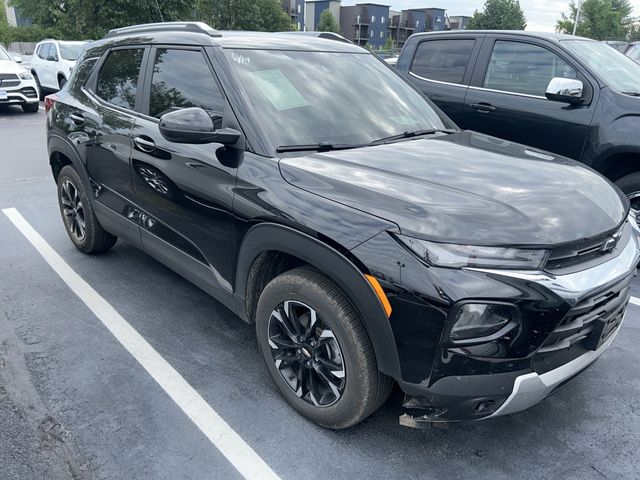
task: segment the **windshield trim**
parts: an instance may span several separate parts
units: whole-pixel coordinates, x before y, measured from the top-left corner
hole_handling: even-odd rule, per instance
[[[13,59],[9,52],[1,46],[0,47],[0,60],[11,61],[13,61]],[[6,60],[3,58],[1,58],[5,55],[7,56]]]

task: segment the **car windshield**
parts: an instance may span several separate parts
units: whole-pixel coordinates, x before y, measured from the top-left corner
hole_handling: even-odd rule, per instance
[[[11,58],[4,48],[0,47],[0,61],[5,61],[9,60],[9,61],[13,60]]]
[[[66,60],[70,60],[73,61],[77,60],[80,55],[82,51],[83,44],[71,44],[59,43],[61,57]]]
[[[634,94],[640,93],[640,66],[628,57],[603,43],[593,41],[577,40],[568,40],[563,42],[564,46],[604,80],[608,86],[619,92]]]
[[[441,118],[422,96],[371,54],[353,53],[236,49],[228,49],[226,53],[251,101],[254,113],[276,146],[311,145],[318,144],[351,145],[368,143],[389,136],[422,130],[438,130],[455,126],[445,117]]]

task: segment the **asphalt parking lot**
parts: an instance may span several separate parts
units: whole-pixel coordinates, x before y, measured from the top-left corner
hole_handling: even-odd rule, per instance
[[[640,479],[640,306],[630,305],[622,330],[612,347],[596,364],[556,394],[524,413],[484,422],[418,430],[398,426],[401,396],[397,390],[381,410],[352,430],[334,432],[317,427],[296,414],[279,395],[263,367],[255,342],[253,328],[201,291],[142,252],[121,242],[103,256],[86,256],[74,250],[60,221],[55,188],[47,162],[44,111],[29,115],[14,107],[0,109],[0,209],[14,208],[86,283],[111,305],[227,424],[277,479],[437,478]],[[243,478],[237,467],[246,459],[224,455],[165,390],[54,271],[5,214],[0,214],[0,479],[224,479]],[[639,279],[633,286],[635,296],[640,297]]]

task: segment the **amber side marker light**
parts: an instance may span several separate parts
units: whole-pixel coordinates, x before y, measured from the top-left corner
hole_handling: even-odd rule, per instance
[[[386,295],[380,284],[376,278],[370,275],[365,274],[364,276],[373,288],[383,307],[385,311],[387,317],[389,318],[392,312],[392,308]]]

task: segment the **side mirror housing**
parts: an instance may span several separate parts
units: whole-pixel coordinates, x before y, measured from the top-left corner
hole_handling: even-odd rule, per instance
[[[554,101],[570,103],[574,104],[579,103],[583,100],[583,92],[584,86],[581,80],[567,78],[555,77],[550,82],[546,90],[545,95],[547,99]]]
[[[219,143],[224,145],[235,146],[241,140],[242,135],[239,131],[229,128],[215,129],[213,120],[210,115],[201,108],[192,107],[175,110],[164,114],[160,119],[159,130],[163,137],[170,142],[189,144],[198,144]]]
[[[14,62],[19,64],[23,63],[23,60],[21,56],[17,56],[17,55],[13,57]]]

